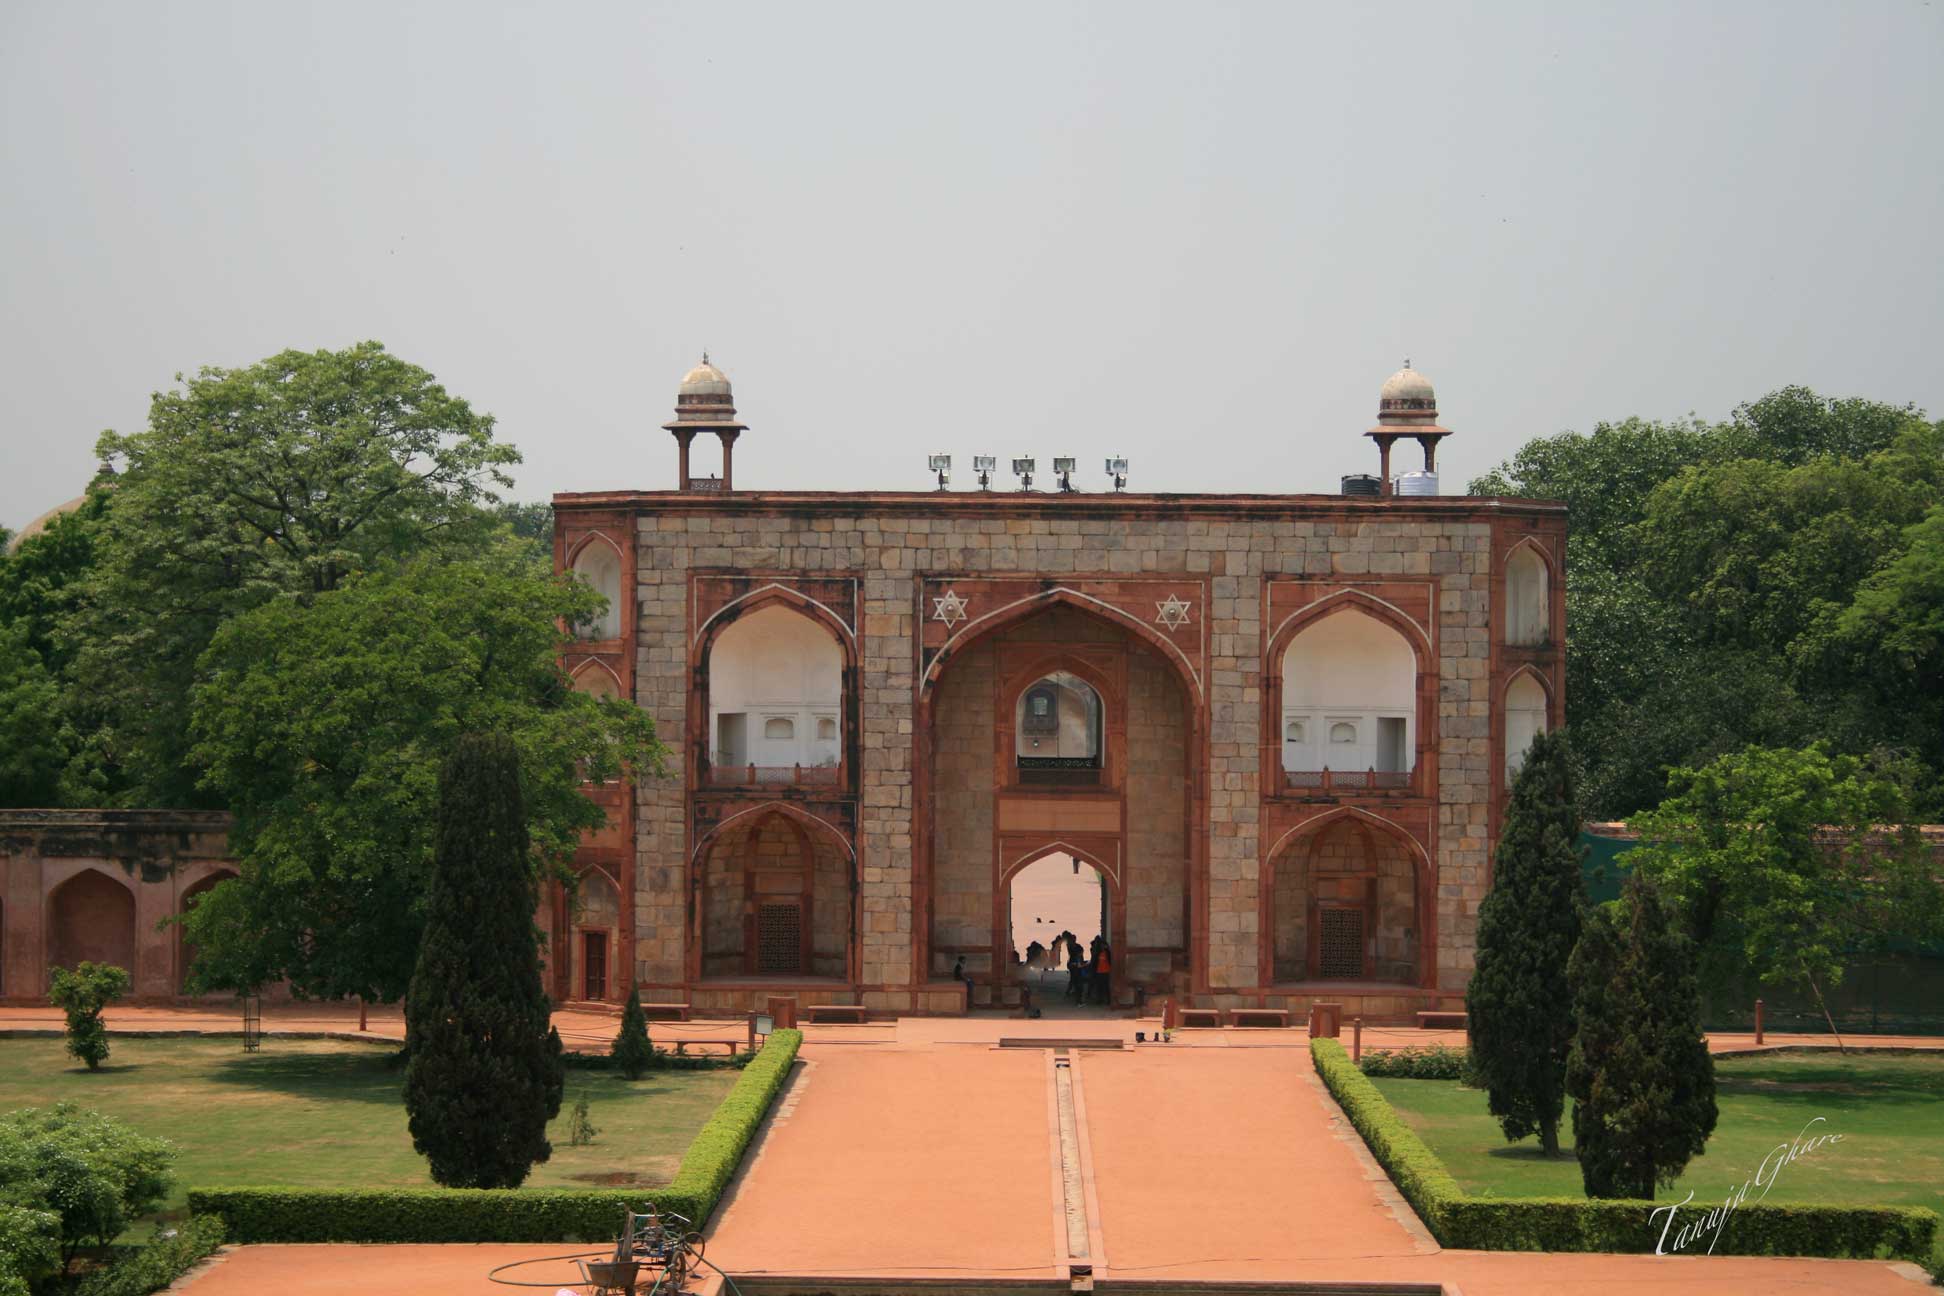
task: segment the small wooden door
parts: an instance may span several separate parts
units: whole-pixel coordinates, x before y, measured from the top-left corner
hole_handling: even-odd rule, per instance
[[[583,975],[584,999],[591,1001],[605,1000],[607,991],[607,936],[605,932],[587,931],[582,933],[583,949]]]

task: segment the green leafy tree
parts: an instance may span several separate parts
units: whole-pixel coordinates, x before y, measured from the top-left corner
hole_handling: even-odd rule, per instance
[[[1475,968],[1467,990],[1469,1042],[1474,1075],[1487,1090],[1489,1107],[1509,1141],[1537,1134],[1546,1155],[1559,1153],[1558,1128],[1564,1110],[1566,1061],[1573,1034],[1572,1003],[1559,993],[1580,928],[1585,896],[1578,839],[1581,823],[1569,754],[1564,734],[1542,734],[1532,743],[1513,788],[1501,830],[1492,887],[1479,908]]]
[[[1689,468],[1662,483],[1648,498],[1639,527],[1643,575],[1656,593],[1680,605],[1706,641],[1782,654],[1810,626],[1821,606],[1847,604],[1864,578],[1901,549],[1905,531],[1944,495],[1944,433],[1922,422],[1911,424],[1890,446],[1859,459],[1815,458],[1793,466],[1762,460],[1736,460]]]
[[[1694,1156],[1701,1155],[1717,1121],[1714,1069],[1700,1021],[1699,985],[1691,942],[1647,875],[1631,873],[1619,902],[1591,910],[1568,965],[1568,980],[1577,1027],[1567,1064],[1566,1087],[1574,1100],[1573,1127],[1585,1193],[1591,1198],[1654,1198],[1656,1186],[1669,1186]]]
[[[619,1031],[613,1042],[611,1052],[614,1063],[630,1080],[635,1080],[656,1064],[656,1054],[650,1039],[646,1017],[640,1000],[639,989],[632,990],[623,1013]]]
[[[1944,431],[1911,406],[1824,398],[1802,388],[1787,388],[1740,407],[1726,423],[1626,421],[1528,442],[1510,461],[1470,484],[1473,492],[1562,500],[1568,506],[1567,711],[1587,809],[1598,816],[1623,817],[1662,800],[1669,767],[1700,765],[1746,745],[1796,746],[1823,739],[1840,751],[1908,764],[1931,812],[1944,811],[1944,744],[1933,716],[1878,687],[1834,629],[1855,592],[1910,544],[1910,524],[1944,497]]]
[[[516,744],[502,733],[461,735],[440,775],[437,802],[437,834],[424,933],[405,1005],[408,1055],[404,1091],[415,1148],[428,1159],[434,1180],[448,1187],[512,1188],[524,1181],[533,1165],[550,1158],[546,1125],[559,1111],[563,1089],[561,1040],[550,1024],[550,1004],[543,987],[534,914],[538,900]]]
[[[40,1282],[55,1272],[60,1262],[60,1217],[54,1212],[0,1202],[0,1296],[29,1296]]]
[[[78,609],[95,567],[99,540],[111,502],[115,475],[108,471],[96,476],[79,505],[49,519],[38,533],[23,538],[16,549],[0,558],[0,622],[24,628],[29,645],[57,676],[68,667],[72,646],[61,632],[62,623]]]
[[[94,1072],[109,1055],[108,1035],[101,1013],[124,994],[131,984],[130,973],[116,965],[83,961],[73,969],[55,968],[51,974],[50,1001],[63,1010],[66,1018],[67,1052]]]
[[[1806,666],[1824,679],[1855,687],[1869,698],[1868,714],[1885,730],[1907,734],[1911,749],[1931,776],[1917,810],[1929,816],[1944,810],[1937,772],[1944,771],[1944,504],[1939,504],[1902,534],[1902,552],[1877,568],[1859,587],[1847,608],[1824,607],[1817,635],[1807,635],[1800,655]]]
[[[659,772],[662,753],[647,715],[631,702],[572,691],[558,667],[559,623],[583,616],[600,598],[584,585],[536,571],[507,545],[469,561],[421,559],[380,568],[309,599],[281,597],[229,620],[210,643],[191,715],[195,760],[206,769],[206,786],[231,808],[238,877],[219,884],[183,920],[200,953],[193,980],[200,988],[243,990],[285,979],[306,996],[395,1001],[413,975],[433,858],[440,754],[467,731],[503,731],[520,753],[519,775],[531,833],[542,861],[563,862],[604,813],[583,791],[583,781]]]
[[[1919,835],[1907,822],[1904,791],[1892,780],[1873,774],[1862,761],[1814,746],[1802,750],[1748,747],[1697,769],[1676,769],[1670,778],[1675,792],[1660,806],[1629,821],[1644,843],[1625,857],[1636,871],[1654,879],[1684,913],[1689,934],[1716,956],[1720,972],[1743,971],[1766,984],[1836,982],[1847,965],[1893,936],[1927,937],[1939,932],[1944,894]]]
[[[61,1102],[49,1108],[21,1108],[0,1117],[0,1200],[26,1209],[51,1212],[59,1217],[59,1264],[65,1269],[85,1247],[108,1248],[135,1219],[158,1208],[175,1183],[171,1167],[177,1150],[167,1141],[144,1136],[98,1113]]]
[[[30,642],[26,625],[0,622],[0,807],[47,807],[61,804],[61,777],[68,755],[61,689]]]
[[[104,433],[98,451],[122,464],[85,601],[68,632],[77,646],[76,681],[103,709],[105,734],[91,750],[95,779],[134,804],[191,805],[206,798],[188,754],[190,698],[204,649],[227,620],[280,597],[319,597],[383,561],[426,552],[467,553],[493,522],[483,511],[518,454],[492,438],[493,420],[447,392],[427,373],[368,341],[341,351],[287,351],[240,370],[209,368],[152,399],[147,429],[132,434]]]

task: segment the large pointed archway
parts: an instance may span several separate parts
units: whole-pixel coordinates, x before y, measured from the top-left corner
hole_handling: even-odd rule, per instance
[[[944,981],[961,959],[976,982],[1007,992],[1015,950],[1008,948],[1007,883],[1013,871],[1048,852],[1051,842],[1083,843],[1076,854],[1109,877],[1116,907],[1115,1002],[1125,1008],[1143,997],[1205,988],[1207,977],[1205,795],[1200,774],[1203,726],[1200,681],[1178,651],[1124,614],[1056,588],[987,618],[976,633],[956,635],[931,658],[919,682],[919,719],[914,781],[914,976],[922,982]]]

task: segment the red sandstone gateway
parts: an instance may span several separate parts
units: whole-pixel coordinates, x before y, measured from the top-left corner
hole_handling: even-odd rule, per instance
[[[680,449],[676,490],[556,495],[556,561],[605,592],[613,608],[563,659],[579,688],[634,697],[675,751],[669,780],[589,789],[610,811],[610,825],[581,848],[582,905],[549,899],[557,996],[624,998],[630,989],[710,1015],[768,1009],[771,998],[889,1013],[966,1011],[967,988],[949,975],[963,957],[978,1007],[1017,1004],[1026,979],[1010,883],[1027,865],[1057,857],[1099,892],[1099,931],[1114,948],[1110,1011],[1162,996],[1210,1006],[1286,1008],[1299,1020],[1319,998],[1373,1020],[1459,1006],[1507,780],[1530,739],[1562,716],[1564,508],[1547,502],[1435,495],[1440,427],[1432,385],[1408,366],[1385,383],[1375,429],[1386,478],[1346,480],[1346,495],[1151,495],[1080,491],[771,492],[735,489],[729,463],[740,436],[729,379],[706,359],[684,378],[671,431]],[[721,477],[694,475],[691,443],[713,433],[723,448]],[[1426,469],[1388,479],[1397,440],[1419,441]]]

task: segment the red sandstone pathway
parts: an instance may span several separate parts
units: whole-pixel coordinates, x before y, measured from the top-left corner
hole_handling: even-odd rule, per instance
[[[1049,1124],[1050,1055],[1040,1050],[1000,1051],[987,1047],[859,1049],[810,1047],[771,1124],[726,1200],[710,1233],[708,1257],[732,1274],[764,1272],[829,1275],[865,1273],[906,1276],[971,1274],[1055,1278],[1056,1164]]]

